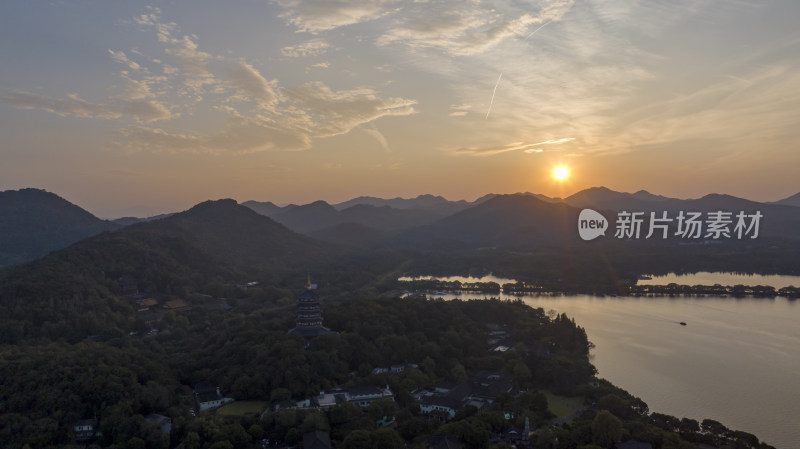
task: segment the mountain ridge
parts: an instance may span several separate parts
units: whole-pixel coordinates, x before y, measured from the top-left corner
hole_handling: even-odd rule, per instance
[[[116,229],[120,226],[109,221],[99,219],[91,213],[56,194],[40,189],[27,188],[0,192],[0,268],[30,261],[88,237],[104,232]]]
[[[771,204],[783,205],[787,205],[791,206],[800,207],[800,191],[798,193],[772,203]]]
[[[77,271],[91,274],[84,277],[93,279],[99,284],[112,285],[117,277],[128,274],[160,284],[160,290],[164,291],[170,282],[166,273],[177,273],[185,282],[200,282],[207,276],[245,277],[264,270],[284,271],[286,265],[312,263],[329,252],[328,245],[290,230],[278,223],[228,199],[201,203],[187,210],[157,221],[142,222],[107,233],[99,234],[21,266],[12,267],[0,273],[8,278],[24,276],[26,270],[36,270],[45,266],[59,266],[68,277]],[[62,271],[56,270],[54,275],[59,275]]]
[[[535,245],[553,246],[566,244],[574,240],[573,223],[576,223],[578,212],[576,208],[560,202],[548,202],[531,195],[518,194],[498,195],[476,206],[446,217],[432,224],[411,230],[398,238],[396,245],[408,244],[420,247],[435,247],[440,246],[456,248],[504,247],[528,247]]]
[[[452,202],[439,195],[427,194],[408,199],[398,197],[388,200],[364,196],[333,205],[321,200],[303,205],[278,206],[271,202],[246,201],[240,204],[231,199],[200,203],[187,211],[142,219],[130,218],[114,223],[101,220],[57,195],[37,189],[25,189],[15,194],[47,198],[87,220],[89,231],[23,257],[14,254],[13,245],[26,239],[8,237],[35,230],[37,221],[48,224],[70,222],[68,218],[51,215],[46,218],[33,214],[14,224],[9,224],[8,217],[25,216],[26,202],[16,201],[0,201],[0,210],[4,209],[5,229],[0,216],[0,229],[4,229],[5,243],[0,246],[0,266],[25,262],[100,232],[116,229],[121,225],[131,226],[151,221],[161,221],[172,216],[195,212],[209,206],[219,214],[241,213],[246,209],[280,224],[296,232],[334,243],[357,244],[359,232],[363,233],[365,242],[395,239],[400,234],[433,224],[440,220],[478,207],[499,197],[529,197],[551,204],[564,204],[577,209],[590,208],[613,213],[622,211],[667,212],[672,216],[683,210],[708,212],[717,210],[746,211],[751,214],[760,209],[764,214],[764,234],[793,239],[798,237],[794,226],[800,226],[800,218],[796,217],[797,208],[789,203],[800,194],[772,203],[761,203],[725,194],[712,193],[696,199],[676,199],[640,190],[633,193],[618,192],[605,187],[592,187],[575,193],[563,199],[527,192],[507,195],[487,194],[470,203],[463,200]],[[42,232],[29,240],[45,240],[46,232]],[[507,212],[507,218],[513,221],[513,213]],[[487,227],[484,234],[496,232]],[[505,236],[502,240],[510,242],[512,238]],[[527,232],[533,232],[534,227],[528,226]],[[9,191],[0,194],[9,197]],[[482,237],[473,237],[478,240],[487,240]],[[504,224],[507,233],[512,232]],[[440,209],[430,207],[437,204]],[[214,239],[210,232],[207,237]],[[419,236],[424,231],[416,231]],[[71,215],[66,211],[64,217]],[[463,225],[460,232],[465,232]]]

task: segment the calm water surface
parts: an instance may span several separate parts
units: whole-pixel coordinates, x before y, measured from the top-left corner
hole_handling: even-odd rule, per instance
[[[800,448],[800,304],[781,298],[775,300],[720,298],[604,298],[586,296],[551,298],[523,298],[527,304],[566,313],[587,331],[589,338],[596,346],[592,351],[592,360],[600,375],[646,401],[652,410],[680,417],[716,419],[730,428],[754,433],[761,439],[779,448]]]
[[[653,411],[700,420],[706,418],[718,420],[730,428],[750,432],[769,444],[783,449],[800,448],[800,310],[800,301],[791,301],[784,298],[769,299],[702,297],[611,298],[580,295],[576,296],[528,296],[521,299],[530,306],[565,313],[586,329],[589,339],[596,345],[590,356],[600,376],[643,399]],[[476,294],[446,295],[446,298],[473,298]],[[472,282],[486,279],[462,278]],[[514,297],[501,295],[506,300]],[[759,285],[772,285],[762,281]]]

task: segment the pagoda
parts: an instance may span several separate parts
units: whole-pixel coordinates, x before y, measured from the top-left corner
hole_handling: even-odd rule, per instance
[[[298,303],[296,323],[296,327],[288,332],[306,337],[311,337],[321,335],[332,331],[322,325],[323,320],[322,311],[318,294],[316,292],[316,285],[312,284],[309,277],[306,290],[298,297]]]

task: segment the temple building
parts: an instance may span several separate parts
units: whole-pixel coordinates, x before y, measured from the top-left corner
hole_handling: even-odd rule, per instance
[[[298,303],[296,323],[296,327],[288,332],[307,337],[311,337],[331,332],[330,330],[322,325],[323,322],[322,311],[318,294],[316,292],[316,285],[311,283],[310,277],[306,289],[298,298]]]

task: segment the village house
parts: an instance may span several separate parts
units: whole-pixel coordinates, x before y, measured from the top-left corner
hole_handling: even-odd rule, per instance
[[[162,307],[168,311],[182,312],[191,310],[191,307],[188,302],[182,299],[175,299],[166,302]]]
[[[200,411],[202,411],[217,407],[229,402],[233,402],[235,399],[223,397],[218,386],[216,387],[209,382],[201,382],[195,386],[194,393]]]
[[[435,395],[424,397],[420,400],[420,409],[422,413],[432,418],[442,422],[446,422],[453,418],[458,410],[462,408],[463,404],[460,400],[447,396]]]
[[[141,308],[137,309],[140,311],[149,309],[149,308],[157,305],[159,303],[153,298],[143,298],[145,299],[137,300],[136,302],[139,306]]]
[[[329,408],[347,401],[346,394],[343,390],[337,389],[330,392],[323,391],[318,394],[302,401],[294,403],[294,408],[307,409],[324,409]],[[286,408],[284,405],[280,408]]]
[[[467,400],[492,403],[501,393],[512,393],[514,389],[514,383],[513,378],[510,374],[503,371],[492,372],[482,371],[469,378],[470,389],[471,390]]]
[[[75,436],[75,440],[79,442],[83,442],[88,441],[100,436],[100,432],[97,429],[97,421],[94,419],[84,419],[74,424],[73,429]]]
[[[373,386],[356,386],[358,387],[353,387],[347,390],[346,397],[348,401],[360,407],[365,408],[378,399],[387,398],[394,400],[394,396],[388,386],[384,389]]]
[[[394,400],[394,395],[391,391],[388,386],[384,389],[373,386],[356,386],[348,389],[346,391],[338,388],[326,393],[324,391],[317,395],[296,403],[294,408],[307,409],[328,408],[345,402],[349,402],[359,407],[366,408],[373,402],[379,399],[386,398]],[[275,406],[281,409],[293,408],[285,401]]]
[[[395,365],[391,365],[390,367],[377,367],[372,370],[370,374],[376,375],[389,373],[394,374],[401,374],[405,372],[407,368],[418,368],[418,365],[414,364],[404,365],[399,364]]]
[[[420,409],[422,413],[440,421],[445,422],[453,418],[458,410],[468,405],[481,409],[485,404],[494,402],[501,393],[514,393],[513,376],[503,371],[492,372],[482,371],[470,377],[467,381],[460,383],[441,381],[434,386],[433,391],[419,391],[414,395],[420,402]]]

